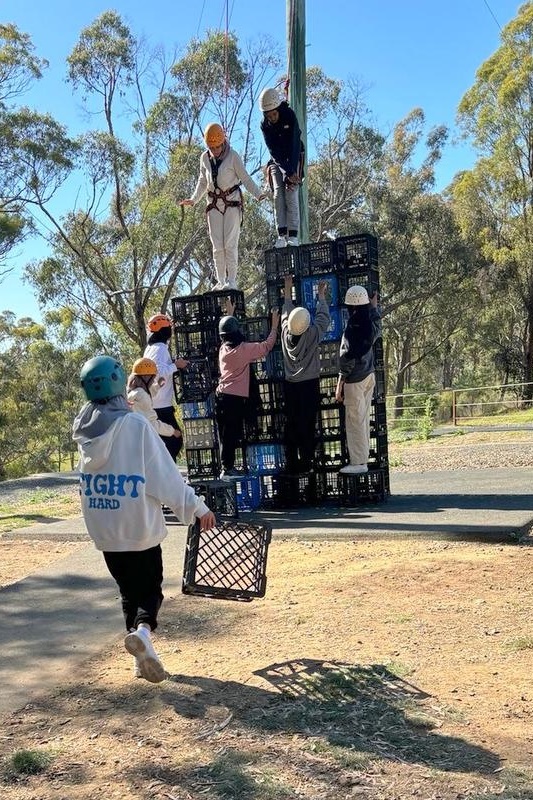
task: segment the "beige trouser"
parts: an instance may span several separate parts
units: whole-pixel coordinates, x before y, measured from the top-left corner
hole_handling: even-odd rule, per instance
[[[370,410],[375,384],[375,375],[372,373],[361,381],[357,382],[344,384],[344,398],[347,444],[348,446],[350,465],[366,465],[369,459],[370,439]]]
[[[237,207],[227,207],[225,214],[220,213],[215,207],[207,213],[207,223],[213,250],[213,256],[218,282],[224,284],[226,280],[235,281],[237,276],[238,256],[238,247],[241,224],[241,209]]]

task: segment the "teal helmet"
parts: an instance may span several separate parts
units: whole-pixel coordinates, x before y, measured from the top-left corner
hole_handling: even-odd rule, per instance
[[[238,320],[233,316],[223,316],[219,322],[219,335],[229,334],[230,335],[237,333],[240,329]]]
[[[80,375],[81,386],[86,396],[89,401],[105,401],[115,396],[125,394],[127,376],[124,369],[118,360],[109,356],[103,355],[91,358],[83,365]]]

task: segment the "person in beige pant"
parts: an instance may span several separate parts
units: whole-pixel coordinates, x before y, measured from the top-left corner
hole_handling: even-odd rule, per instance
[[[346,293],[345,304],[350,315],[343,334],[340,347],[339,374],[336,390],[336,401],[344,403],[345,411],[346,436],[350,463],[341,468],[340,472],[344,474],[360,474],[368,472],[368,464],[370,440],[370,412],[375,383],[373,344],[381,334],[381,320],[377,305],[378,298],[375,292],[370,300],[366,289],[357,285],[349,288]]]

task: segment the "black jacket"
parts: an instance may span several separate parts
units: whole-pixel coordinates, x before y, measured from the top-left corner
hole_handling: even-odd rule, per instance
[[[274,162],[288,175],[298,174],[303,178],[303,158],[304,148],[301,138],[301,133],[297,118],[294,112],[284,100],[278,108],[279,118],[276,123],[270,123],[265,116],[260,126],[267,147]]]

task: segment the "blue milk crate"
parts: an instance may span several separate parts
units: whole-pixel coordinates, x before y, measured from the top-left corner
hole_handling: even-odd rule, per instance
[[[237,504],[239,511],[253,511],[260,507],[261,501],[261,488],[259,476],[249,476],[234,478],[236,487]]]
[[[214,395],[210,394],[204,401],[186,402],[181,404],[181,416],[183,420],[194,419],[202,419],[214,417]]]
[[[259,474],[271,474],[279,471],[284,468],[285,462],[285,454],[283,444],[249,444],[246,448],[246,462],[249,470]]]
[[[315,311],[318,300],[318,286],[319,282],[324,281],[327,285],[325,298],[330,309],[339,307],[339,293],[338,280],[336,274],[327,275],[311,276],[302,278],[300,282],[301,296],[301,303],[312,313]]]

